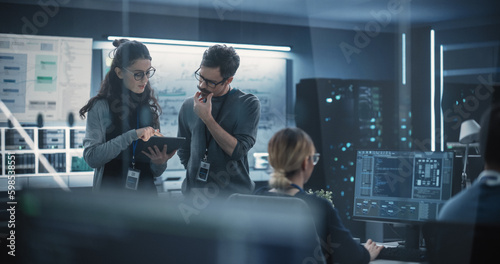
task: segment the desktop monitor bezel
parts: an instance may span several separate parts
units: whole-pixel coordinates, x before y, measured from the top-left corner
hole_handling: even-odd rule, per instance
[[[378,216],[366,216],[360,215],[356,212],[359,196],[358,162],[358,158],[361,152],[372,152],[376,155],[382,152],[390,152],[413,153],[422,154],[431,153],[433,154],[438,153],[442,153],[444,159],[446,155],[450,155],[451,165],[450,163],[451,170],[447,184],[448,198],[446,199],[439,199],[443,202],[437,205],[439,207],[435,216],[436,218],[440,210],[446,201],[450,199],[454,194],[454,189],[453,191],[455,172],[456,168],[454,168],[456,156],[453,151],[426,151],[404,150],[384,150],[362,149],[356,150],[356,160],[355,167],[353,198],[352,219],[356,221],[385,223],[394,224],[420,225],[426,222],[436,220],[435,218],[431,218],[423,219],[419,217],[418,219],[411,219],[390,217]],[[434,200],[436,199],[422,199],[418,200],[412,197],[407,199],[407,201],[417,202],[425,200],[425,201]],[[366,198],[369,199],[373,199],[372,194]],[[443,186],[439,186],[440,190],[443,191]],[[412,180],[414,176],[412,173]],[[401,201],[406,200],[402,198]],[[441,168],[442,173],[443,168]]]

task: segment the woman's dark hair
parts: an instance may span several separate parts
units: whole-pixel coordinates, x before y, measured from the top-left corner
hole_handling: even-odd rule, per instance
[[[220,67],[220,73],[222,77],[226,79],[234,76],[236,72],[239,67],[240,61],[240,57],[236,52],[233,47],[229,47],[225,45],[216,44],[210,47],[204,52],[201,64],[203,66],[211,68],[215,68]]]
[[[113,54],[113,59],[109,71],[106,75],[102,83],[98,94],[89,100],[86,105],[81,108],[79,112],[81,118],[84,119],[86,114],[97,100],[102,99],[122,100],[123,87],[122,86],[122,80],[117,75],[114,69],[117,67],[122,69],[129,66],[139,59],[147,59],[152,60],[148,49],[143,43],[136,41],[130,41],[127,39],[115,39],[112,45],[116,47],[112,52]],[[153,90],[148,82],[141,97],[142,101],[148,103],[153,113],[153,122],[155,127],[159,129],[159,116],[161,113],[161,109],[155,96]]]

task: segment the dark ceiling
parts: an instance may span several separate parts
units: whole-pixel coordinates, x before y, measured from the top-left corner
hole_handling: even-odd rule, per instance
[[[356,26],[361,26],[377,21],[383,30],[389,31],[402,25],[452,25],[456,23],[489,23],[500,18],[500,0],[477,0],[473,1],[453,0],[65,0],[60,0],[61,5],[78,8],[134,12],[182,16],[226,20],[230,20],[306,26],[334,28],[347,28],[351,29]],[[0,2],[11,3],[33,4],[39,2],[30,0],[0,0]]]

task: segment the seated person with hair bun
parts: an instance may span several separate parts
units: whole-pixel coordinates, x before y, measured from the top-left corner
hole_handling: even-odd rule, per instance
[[[299,198],[305,201],[311,209],[316,227],[318,236],[321,241],[322,249],[324,255],[328,263],[368,263],[376,258],[384,246],[378,246],[370,239],[366,242],[364,246],[355,242],[349,230],[344,227],[339,216],[338,212],[328,200],[317,196],[313,194],[307,194],[303,189],[304,184],[308,181],[319,158],[319,154],[315,153],[315,148],[313,142],[307,133],[298,128],[286,128],[277,132],[270,140],[268,144],[269,163],[273,169],[269,182],[269,186],[261,188],[253,193],[257,195],[262,195],[286,197],[287,196]]]

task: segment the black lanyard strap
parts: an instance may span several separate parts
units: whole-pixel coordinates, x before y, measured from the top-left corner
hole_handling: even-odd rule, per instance
[[[305,192],[302,188],[297,185],[293,183],[292,182],[291,186],[298,189],[299,191],[300,192],[305,193]]]
[[[132,167],[135,168],[135,155],[137,144],[139,139],[138,139],[134,141],[132,145],[132,151],[133,149],[132,156]],[[139,113],[137,113],[137,119],[136,126],[138,130],[139,128]]]
[[[210,144],[213,137],[212,136],[209,132],[207,127],[205,123],[205,129],[206,147],[205,154],[203,159],[206,163],[208,156],[208,150],[209,144]],[[227,94],[223,97],[225,97],[224,100],[223,100],[215,118],[214,118],[217,123],[220,123],[217,121],[223,109],[224,105],[227,100],[228,96],[229,98],[230,89]]]

